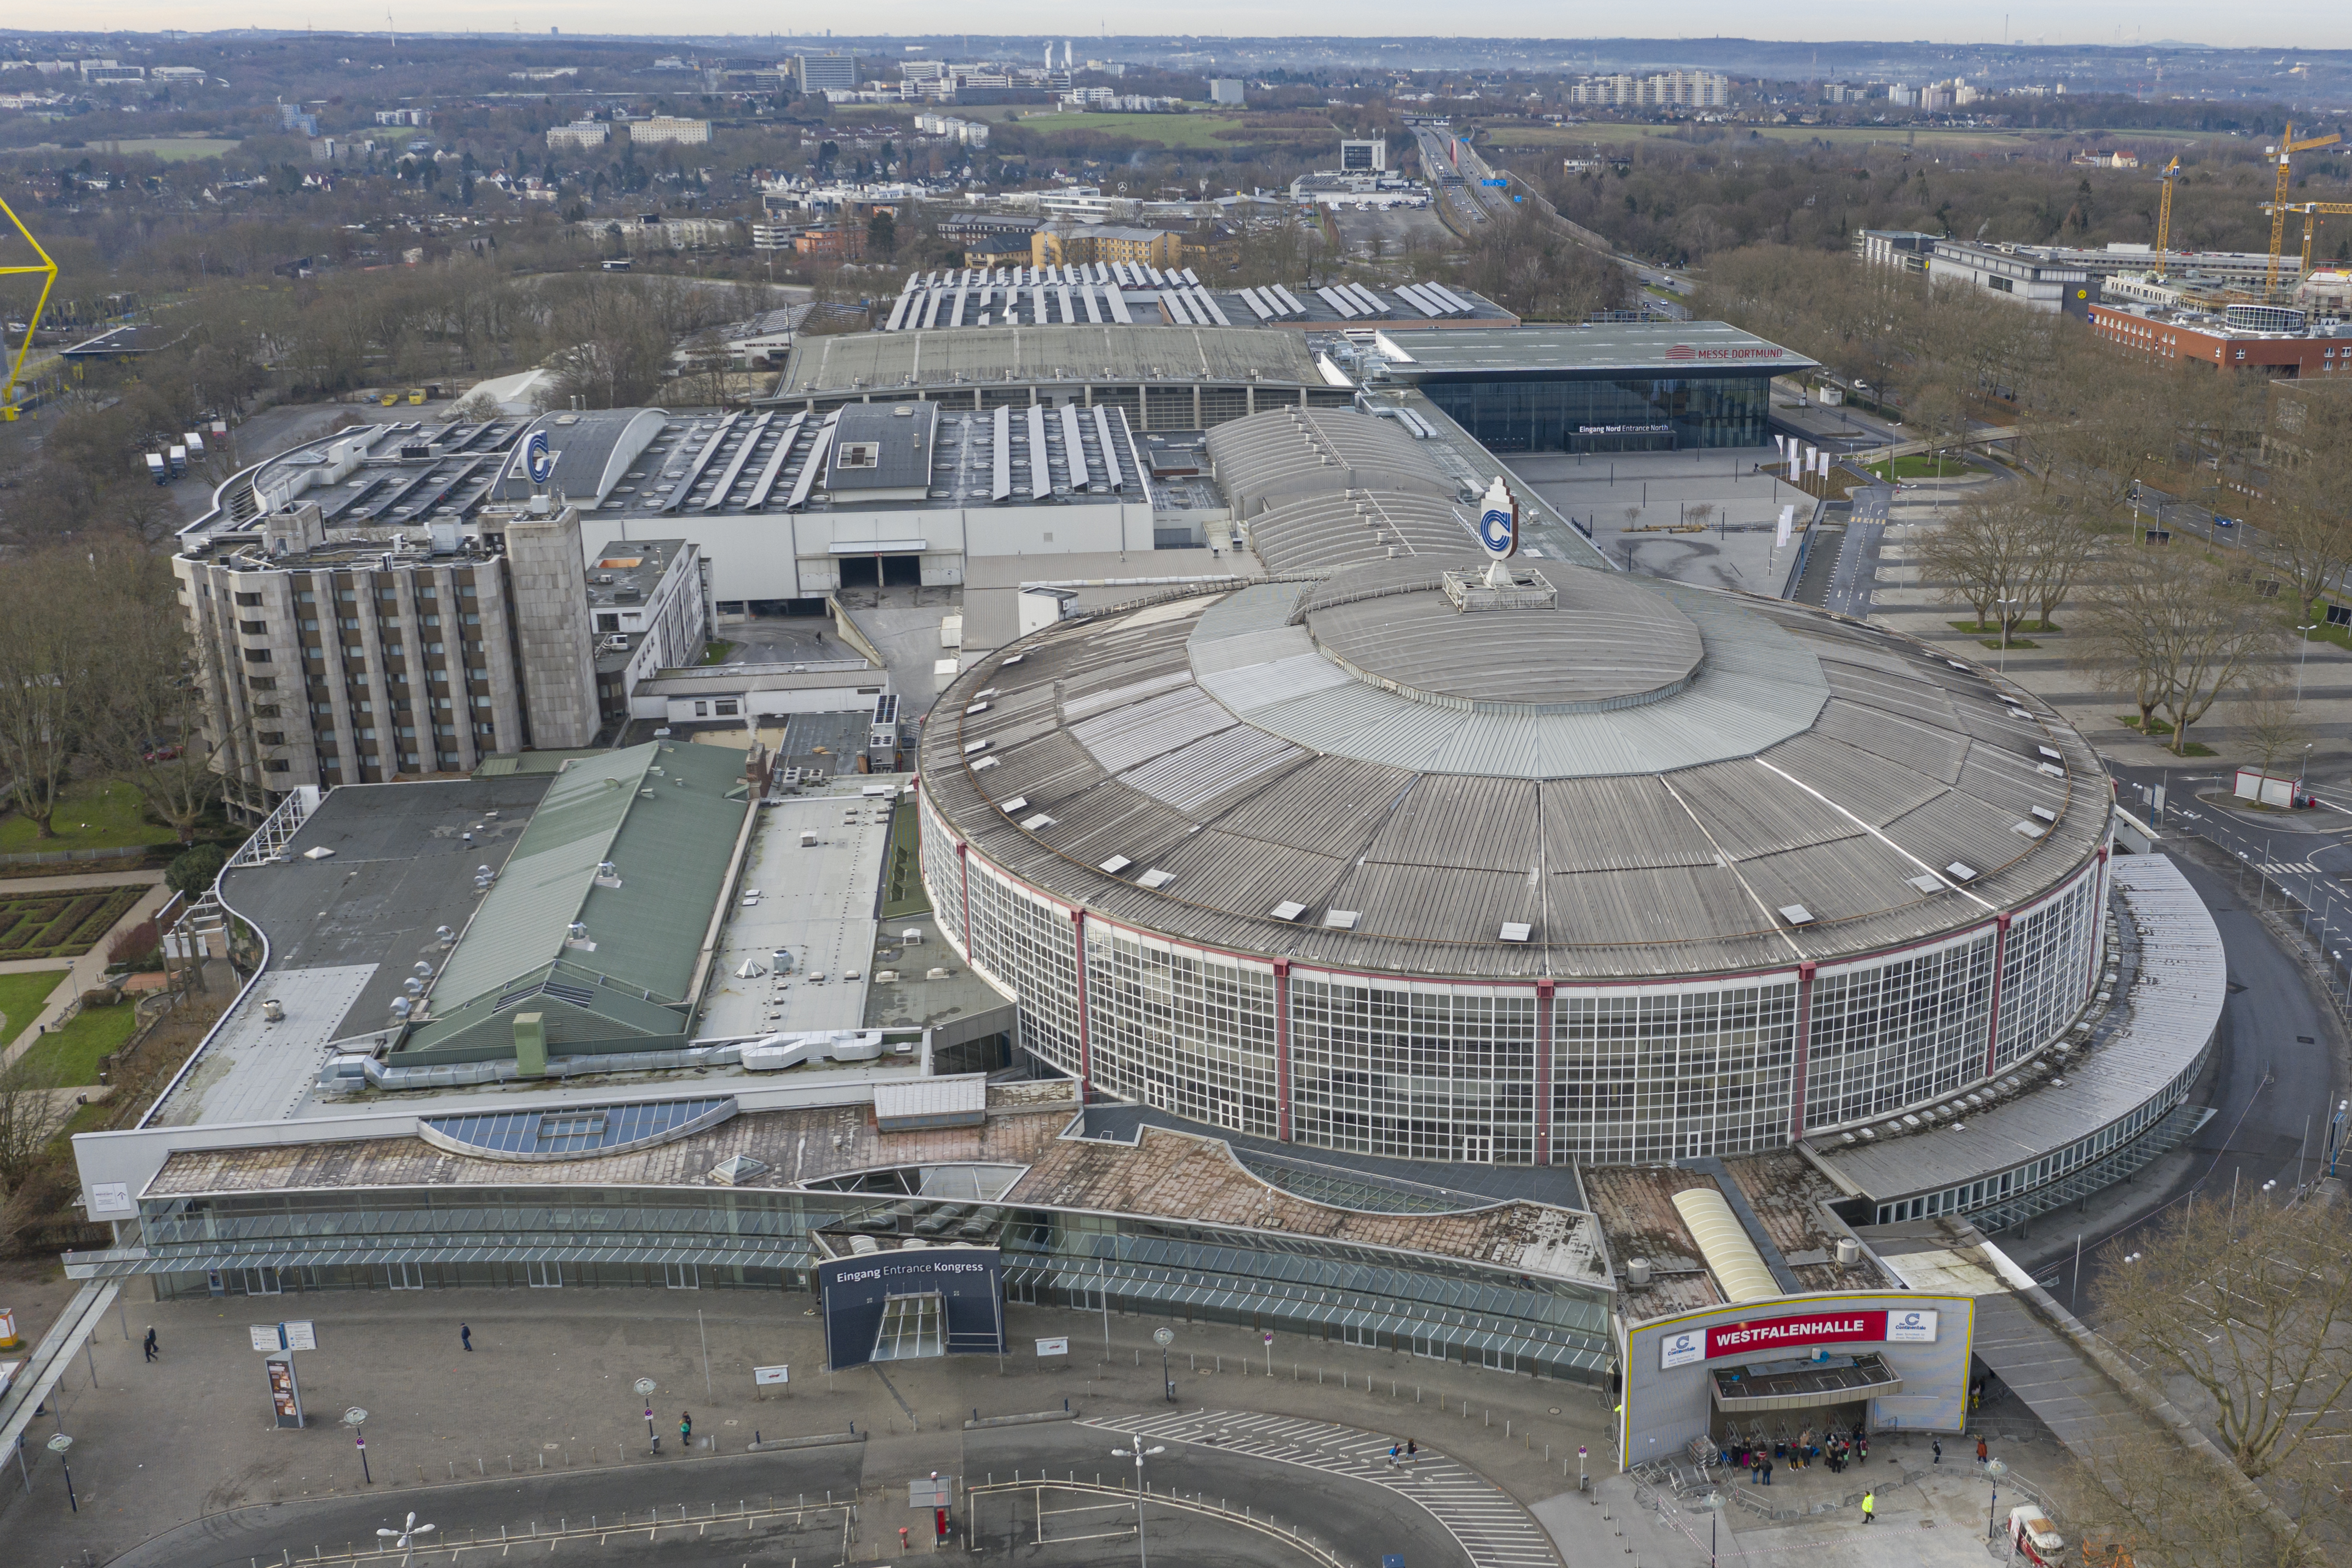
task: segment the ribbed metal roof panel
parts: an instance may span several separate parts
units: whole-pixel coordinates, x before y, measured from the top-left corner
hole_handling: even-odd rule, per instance
[[[1762,758],[1814,789],[1871,825],[1879,827],[1941,793],[1946,785],[1903,767],[1815,732],[1794,737],[1764,753]]]
[[[1330,904],[1360,912],[1360,934],[1474,945],[1496,945],[1503,922],[1529,924],[1535,942],[1545,940],[1541,881],[1531,870],[1509,872],[1370,862],[1352,868],[1329,895]],[[1320,919],[1320,906],[1310,908],[1307,920]],[[1457,967],[1458,958],[1443,967]]]
[[[1307,755],[1299,747],[1252,727],[1235,725],[1156,758],[1120,775],[1127,783],[1181,811],[1190,811],[1255,779],[1283,768]]]
[[[1370,862],[1523,873],[1539,864],[1543,841],[1537,823],[1537,787],[1532,781],[1510,778],[1424,777],[1394,808],[1365,854]]]
[[[1886,835],[1905,850],[1939,870],[1957,859],[1988,875],[2032,850],[2034,841],[2011,830],[2017,818],[1956,791],[1949,791],[1885,825]]]
[[[1852,699],[1834,696],[1823,708],[1814,728],[1816,734],[1901,766],[1925,777],[1948,785],[1958,781],[1968,747],[1966,738],[1913,717],[1897,716]]]
[[[1673,774],[1665,780],[1723,850],[1736,860],[1856,837],[1863,830],[1851,820],[1751,760],[1716,764]]]
[[[1555,873],[1716,864],[1717,852],[1697,825],[1658,779],[1645,776],[1548,779],[1539,788],[1545,864]]]
[[[1200,676],[1200,685],[1227,707],[1244,718],[1255,718],[1261,711],[1307,695],[1354,685],[1352,676],[1309,646],[1305,652]],[[1276,633],[1259,633],[1250,639],[1273,647]],[[1295,633],[1301,643],[1306,637],[1302,629]]]
[[[1117,709],[1073,726],[1070,734],[1090,751],[1105,772],[1116,773],[1236,723],[1234,716],[1194,685],[1189,685]]]
[[[1240,837],[1270,839],[1331,854],[1352,856],[1360,852],[1416,777],[1406,771],[1339,757],[1321,756],[1228,810],[1217,819],[1216,827]]]

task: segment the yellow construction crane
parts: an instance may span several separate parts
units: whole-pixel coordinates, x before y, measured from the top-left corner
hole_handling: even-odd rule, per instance
[[[2275,194],[2269,209],[2273,221],[2263,295],[2268,298],[2276,295],[2290,184],[2292,153],[2339,143],[2343,139],[2337,133],[2299,141],[2294,139],[2293,125],[2288,124],[2278,145],[2266,149],[2266,153],[2276,157]]]
[[[2312,269],[2314,246],[2318,219],[2321,214],[2335,215],[2352,214],[2352,204],[2332,203],[2303,203],[2290,204],[2280,212],[2273,212],[2274,221],[2282,217],[2284,212],[2300,213],[2304,218],[2304,225],[2301,255],[2301,277],[2307,278]],[[2266,204],[2265,211],[2273,210],[2271,204]]]
[[[2158,254],[2157,277],[2161,281],[2168,277],[2168,234],[2176,184],[2179,177],[2180,161],[2176,155],[2160,175],[2161,190],[2159,215],[2156,246]]]
[[[20,375],[59,268],[9,206],[0,199],[0,212],[40,259],[37,264],[0,266],[0,277],[37,274],[44,276],[41,289],[31,314],[26,319],[25,334],[5,380],[0,380],[0,421],[15,421],[20,412],[16,392]]]

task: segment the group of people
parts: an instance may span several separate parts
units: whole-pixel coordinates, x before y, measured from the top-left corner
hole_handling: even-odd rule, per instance
[[[1416,1439],[1409,1439],[1401,1447],[1393,1441],[1387,1454],[1387,1461],[1390,1467],[1393,1468],[1401,1464],[1417,1461],[1418,1450]]]
[[[1809,1427],[1794,1441],[1783,1437],[1769,1444],[1740,1442],[1725,1452],[1725,1461],[1750,1470],[1752,1482],[1769,1486],[1775,1464],[1785,1462],[1791,1468],[1801,1469],[1825,1461],[1833,1473],[1842,1473],[1849,1464],[1866,1462],[1869,1456],[1869,1433],[1859,1422],[1850,1432],[1828,1428],[1818,1434]]]

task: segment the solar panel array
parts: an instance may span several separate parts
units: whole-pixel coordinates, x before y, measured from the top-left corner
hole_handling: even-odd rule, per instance
[[[1316,313],[1299,297],[1280,284],[1225,291],[1222,299],[1191,268],[1166,271],[1139,264],[1100,262],[1043,267],[967,268],[909,276],[881,329],[887,332],[955,327],[1068,324],[1136,324],[1130,307],[1158,308],[1161,315],[1139,318],[1181,325],[1233,326],[1226,306],[1234,303],[1250,313],[1244,326],[1296,321]],[[1478,315],[1480,305],[1435,282],[1395,286],[1391,289],[1402,305],[1360,284],[1338,283],[1311,291],[1341,323],[1426,319]]]

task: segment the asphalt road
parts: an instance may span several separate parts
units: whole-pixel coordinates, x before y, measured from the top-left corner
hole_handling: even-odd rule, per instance
[[[681,1461],[676,1466],[647,1466],[384,1491],[378,1496],[258,1505],[211,1516],[152,1539],[115,1559],[109,1568],[248,1568],[256,1561],[337,1552],[375,1541],[378,1528],[400,1528],[411,1510],[444,1541],[536,1533],[620,1518],[640,1521],[641,1531],[629,1539],[643,1546],[655,1515],[688,1520],[764,1496],[790,1508],[804,1497],[816,1506],[773,1517],[756,1534],[738,1523],[730,1536],[736,1563],[749,1560],[746,1542],[756,1540],[816,1553],[813,1562],[838,1563],[843,1510],[822,1505],[827,1488],[845,1497],[857,1487],[865,1446],[853,1445]],[[679,1541],[708,1538],[681,1528],[675,1532]]]
[[[532,1541],[531,1550],[634,1563],[829,1565],[843,1562],[845,1506],[824,1502],[828,1489],[845,1503],[858,1489],[868,1449],[854,1445],[386,1491],[375,1496],[289,1501],[222,1512],[153,1538],[116,1559],[109,1568],[250,1568],[254,1563],[336,1555],[374,1544],[378,1529],[401,1529],[411,1515],[436,1529],[413,1558],[418,1568],[478,1557],[479,1542]],[[1370,1563],[1400,1552],[1414,1568],[1466,1568],[1469,1557],[1431,1514],[1383,1487],[1172,1441],[1150,1460],[1150,1482],[1306,1531],[1349,1562]],[[1123,1560],[1133,1547],[1131,1506],[1047,1490],[1047,1543],[1038,1546],[1036,1493],[984,1500],[979,1519],[983,1550],[1012,1552],[1035,1568]],[[1120,1435],[1089,1427],[1054,1424],[970,1434],[964,1441],[967,1485],[1053,1474],[1115,1485],[1133,1466],[1110,1455]],[[1217,1521],[1176,1517],[1149,1519],[1150,1556],[1166,1568],[1271,1568],[1305,1559],[1276,1538]],[[929,1515],[905,1509],[901,1476],[863,1477],[868,1487],[856,1528],[856,1554],[890,1553],[900,1524],[926,1549]],[[874,1503],[875,1483],[890,1488],[888,1506]]]
[[[2175,772],[2168,797],[2189,805],[2167,810],[2167,831],[2176,838],[2200,838],[2223,855],[2249,857],[2236,876],[2188,852],[2174,857],[2213,915],[2227,956],[2230,992],[2224,1002],[2213,1062],[2191,1099],[2217,1111],[2196,1136],[2126,1187],[2113,1188],[2092,1201],[2100,1213],[2084,1236],[2081,1303],[2086,1314],[2101,1267],[2097,1249],[2134,1233],[2196,1192],[2201,1201],[2227,1201],[2233,1183],[2248,1197],[2273,1179],[2284,1191],[2317,1171],[2330,1111],[2346,1094],[2336,1022],[2301,967],[2271,934],[2256,912],[2253,864],[2263,863],[2264,834],[2192,800],[2189,782]],[[2304,835],[2268,834],[2273,866],[2328,865],[2352,871],[2352,852],[2340,831]],[[2073,1257],[2078,1228],[2052,1217],[2011,1248],[2021,1264],[2042,1275]],[[2273,887],[2259,895],[2275,906],[2277,879],[2313,883],[2323,913],[2334,906],[2347,936],[2352,936],[2352,901],[2329,875],[2288,870],[2273,873]],[[2126,806],[2138,811],[2137,785],[2157,783],[2165,770],[2117,767]]]

